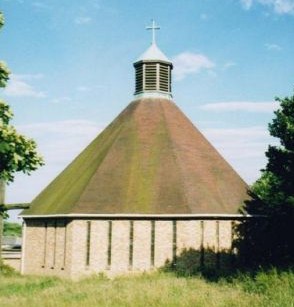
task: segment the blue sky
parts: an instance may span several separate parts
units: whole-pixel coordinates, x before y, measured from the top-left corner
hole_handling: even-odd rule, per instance
[[[250,185],[259,177],[259,171],[265,164],[264,152],[269,143],[276,142],[268,136],[267,124],[273,117],[273,110],[278,106],[274,101],[275,96],[283,97],[292,94],[294,82],[294,55],[293,51],[294,17],[294,0],[220,0],[146,1],[54,0],[1,0],[0,9],[5,15],[6,23],[0,34],[0,59],[7,63],[12,72],[8,87],[0,92],[0,97],[11,105],[15,114],[14,123],[18,130],[35,139],[39,145],[39,151],[45,156],[46,166],[30,176],[17,175],[16,181],[7,188],[7,202],[30,201],[133,99],[134,85],[134,70],[132,64],[150,45],[152,34],[144,29],[153,17],[162,29],[157,34],[157,42],[160,48],[174,63],[173,80],[173,95],[176,103]]]

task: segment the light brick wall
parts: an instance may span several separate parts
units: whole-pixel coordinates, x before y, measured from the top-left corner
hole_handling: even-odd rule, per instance
[[[112,227],[111,240],[111,266],[108,265],[109,257],[109,221],[96,219],[88,220],[75,220],[66,222],[58,220],[27,220],[24,260],[24,274],[38,274],[64,276],[75,278],[85,275],[102,272],[112,275],[137,271],[147,271],[153,268],[151,261],[151,230],[152,220],[133,220],[133,245],[131,249],[130,232],[131,220],[115,220],[111,222]],[[177,220],[176,224],[171,220],[157,220],[153,222],[155,226],[154,241],[154,267],[158,268],[164,265],[167,260],[172,260],[175,249],[172,243],[176,242],[176,249],[177,257],[180,257],[183,250],[191,249],[198,250],[200,256],[202,243],[204,248],[208,248],[216,252],[230,249],[232,236],[231,221],[219,220],[194,220]],[[209,266],[216,266],[217,256],[204,253],[204,265]]]
[[[219,239],[220,245],[219,247],[220,251],[225,250],[230,250],[231,248],[232,242],[231,237],[232,239],[232,226],[231,228],[232,221],[219,221]]]
[[[68,252],[68,256],[71,260],[71,264],[69,268],[71,277],[74,278],[80,275],[80,272],[83,272],[84,275],[90,272],[86,264],[86,252],[87,230],[87,226],[86,221],[82,220],[76,220],[71,222],[72,226],[70,230],[71,243]]]
[[[25,264],[23,273],[28,274],[42,274],[44,270],[44,263],[45,255],[44,257],[45,247],[45,240],[46,242],[45,236],[46,232],[45,223],[41,221],[28,220],[26,230],[25,252],[22,260]]]
[[[155,224],[155,259],[154,264],[155,262],[155,267],[160,267],[164,265],[167,260],[172,260],[172,240],[173,236],[172,229],[172,221],[156,221]]]
[[[41,220],[27,220],[26,223],[25,241],[24,252],[22,261],[24,262],[23,269],[23,274],[33,274],[65,276],[69,274],[69,270],[66,270],[65,261],[66,259],[64,253],[66,249],[65,230],[65,226],[63,222],[58,220],[57,221],[49,220],[51,221]]]
[[[91,238],[90,261],[90,270],[93,272],[97,273],[103,271],[107,269],[107,260],[108,238],[108,221],[92,221],[91,234]]]
[[[138,271],[138,270],[142,271],[146,271],[150,270],[151,266],[151,221],[134,221],[134,225],[133,258],[133,270]]]
[[[177,224],[177,254],[179,255],[183,250],[192,248],[193,249],[199,250],[201,245],[201,234],[200,221],[190,220],[186,220],[188,221],[178,221]]]
[[[217,233],[216,229],[217,223],[216,221],[204,221],[204,236],[203,245],[204,249],[209,249],[213,251],[216,251],[217,243]]]
[[[130,221],[112,221],[112,231],[111,254],[111,265],[109,269],[113,271],[120,272],[127,272],[129,269],[129,245]]]

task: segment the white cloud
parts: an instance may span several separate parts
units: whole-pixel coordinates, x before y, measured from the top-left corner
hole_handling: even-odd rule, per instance
[[[215,65],[209,58],[202,54],[188,52],[184,52],[175,56],[172,61],[174,65],[174,74],[175,80],[180,80],[184,79],[187,75],[197,73],[205,69],[210,69],[214,67]]]
[[[255,3],[268,7],[278,14],[294,14],[294,0],[240,0],[241,3],[244,8],[244,9],[249,10],[253,5]]]
[[[281,51],[282,49],[282,47],[276,44],[272,44],[266,43],[265,46],[267,50],[272,51]]]
[[[49,5],[42,2],[41,2],[35,1],[37,2],[33,2],[31,5],[35,8],[41,10],[46,10],[51,8]]]
[[[12,74],[6,88],[4,89],[4,93],[8,96],[28,97],[35,98],[42,98],[46,97],[45,93],[40,91],[37,91],[33,86],[26,82],[35,79],[39,79],[43,77],[43,75],[39,74],[33,75],[29,74],[25,75],[18,75]]]
[[[203,129],[203,133],[207,138],[220,153],[248,183],[251,184],[260,177],[260,169],[264,168],[266,164],[265,152],[269,144],[277,144],[277,141],[269,135],[266,127],[256,126],[255,127],[235,128],[231,128]]]
[[[244,8],[245,9],[247,10],[251,8],[253,0],[240,0],[242,5]]]
[[[44,78],[44,75],[40,73],[36,73],[38,74],[21,74],[13,75],[22,80],[28,81],[35,80],[39,80]]]
[[[199,106],[200,109],[208,111],[223,112],[243,111],[250,112],[270,113],[277,109],[279,105],[279,103],[277,102],[249,102],[243,101],[237,102],[239,101],[235,102],[228,102],[210,103]]]
[[[33,134],[33,136],[42,136],[47,137],[52,134],[57,134],[53,137],[57,137],[61,139],[65,136],[67,137],[69,136],[76,137],[81,135],[87,139],[92,136],[96,133],[102,129],[95,123],[91,121],[79,119],[77,120],[68,120],[53,122],[46,122],[29,124],[25,125],[21,125],[16,128],[26,133]]]
[[[7,203],[25,202],[29,202],[35,197],[83,150],[102,130],[104,126],[88,120],[79,119],[77,120],[68,120],[52,122],[43,122],[16,126],[17,130],[29,137],[31,137],[37,142],[38,150],[44,158],[45,162],[45,166],[34,172],[30,176],[17,174],[16,179],[7,189]]]
[[[74,21],[76,24],[81,25],[89,24],[92,20],[92,18],[87,16],[83,17],[77,17]]]
[[[78,86],[77,89],[77,91],[82,92],[86,92],[90,91],[90,88],[86,86]]]
[[[65,96],[61,97],[60,97],[52,99],[51,102],[52,103],[56,104],[65,103],[71,102],[73,100],[69,97]]]
[[[226,62],[223,66],[223,69],[226,70],[232,67],[237,66],[237,64],[236,63],[232,61],[230,61]]]

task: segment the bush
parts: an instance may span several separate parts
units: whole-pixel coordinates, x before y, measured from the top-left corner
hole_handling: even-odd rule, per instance
[[[0,260],[0,277],[3,276],[14,276],[19,274],[11,267],[5,264]]]

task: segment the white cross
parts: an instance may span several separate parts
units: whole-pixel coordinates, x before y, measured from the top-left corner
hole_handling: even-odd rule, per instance
[[[147,30],[152,30],[152,44],[153,44],[157,43],[155,41],[155,30],[159,30],[160,28],[160,27],[156,25],[155,21],[152,19],[152,24],[151,26],[147,26],[146,29]]]

